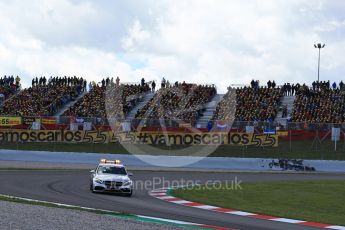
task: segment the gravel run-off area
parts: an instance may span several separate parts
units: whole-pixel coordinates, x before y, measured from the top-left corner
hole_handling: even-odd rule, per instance
[[[4,201],[0,201],[0,229],[13,230],[43,230],[58,229],[65,230],[67,229],[72,230],[76,229],[91,230],[95,229],[99,230],[103,229],[130,230],[136,229],[141,230],[162,229],[166,230],[185,229],[179,226],[149,222],[133,219],[118,217],[106,214],[100,214],[84,211],[75,210],[60,208],[49,207],[37,205],[24,204],[20,203]]]

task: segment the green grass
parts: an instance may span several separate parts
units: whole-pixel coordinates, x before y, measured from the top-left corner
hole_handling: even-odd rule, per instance
[[[191,147],[187,146],[154,146],[154,148],[147,151],[148,154],[156,155],[183,155],[198,156],[198,150],[208,148],[213,152],[208,156],[213,157],[243,157],[266,158],[285,158],[296,159],[294,158],[311,159],[340,160],[345,160],[345,142],[338,143],[338,147],[337,151],[334,151],[334,144],[330,141],[325,141],[316,145],[313,141],[293,141],[291,144],[287,141],[279,141],[279,147],[257,147],[235,146],[230,146],[222,145],[215,149],[209,146],[195,146]],[[68,152],[85,152],[100,153],[127,154],[128,150],[123,146],[119,144],[110,144],[64,143],[15,143],[11,144],[5,143],[1,143],[1,149],[28,150],[49,151]],[[131,145],[138,148],[145,149],[145,145]],[[180,152],[176,150],[180,150],[185,149]]]
[[[170,192],[175,196],[180,197],[187,200],[238,210],[251,212],[279,217],[284,217],[324,223],[341,225],[345,226],[345,181],[306,181],[294,182],[283,181],[279,182],[251,183],[241,183],[242,189],[225,189],[223,184],[223,189],[206,189],[205,187],[189,189],[180,189]]]

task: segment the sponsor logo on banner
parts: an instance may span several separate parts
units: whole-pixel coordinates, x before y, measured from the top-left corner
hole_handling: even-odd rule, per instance
[[[0,126],[10,126],[21,125],[22,123],[21,117],[0,117]]]
[[[22,120],[23,124],[30,125],[37,121],[38,120],[39,123],[40,119],[40,118],[35,119],[37,118],[33,117],[22,117]]]
[[[288,136],[288,131],[277,131],[278,136]]]
[[[47,117],[49,118],[42,118],[41,120],[43,125],[44,124],[56,124],[56,118],[52,117]]]
[[[264,130],[264,134],[275,134],[276,133],[276,129],[274,128],[267,128],[265,129]]]
[[[278,134],[227,133],[222,132],[212,133],[169,133],[165,134],[152,132],[120,132],[104,131],[81,131],[59,130],[0,130],[0,142],[60,142],[83,143],[110,143],[133,144],[174,145],[229,145],[252,146],[271,146],[275,147],[278,146]]]

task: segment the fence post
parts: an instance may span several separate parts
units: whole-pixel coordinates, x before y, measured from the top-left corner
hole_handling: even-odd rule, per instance
[[[291,129],[289,129],[289,151],[291,154],[292,150],[292,140],[291,133]]]

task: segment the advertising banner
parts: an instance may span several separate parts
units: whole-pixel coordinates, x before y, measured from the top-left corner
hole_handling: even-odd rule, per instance
[[[22,117],[22,120],[23,124],[30,125],[31,125],[35,122],[40,122],[40,118],[30,117]]]
[[[224,133],[167,133],[145,132],[123,132],[101,131],[81,131],[59,130],[0,130],[0,142],[23,142],[54,142],[77,143],[110,143],[133,144],[171,145],[224,145],[247,146],[259,146],[257,147],[267,146],[278,147],[278,134],[272,134]]]
[[[0,117],[0,126],[10,126],[21,125],[22,123],[21,117]]]

